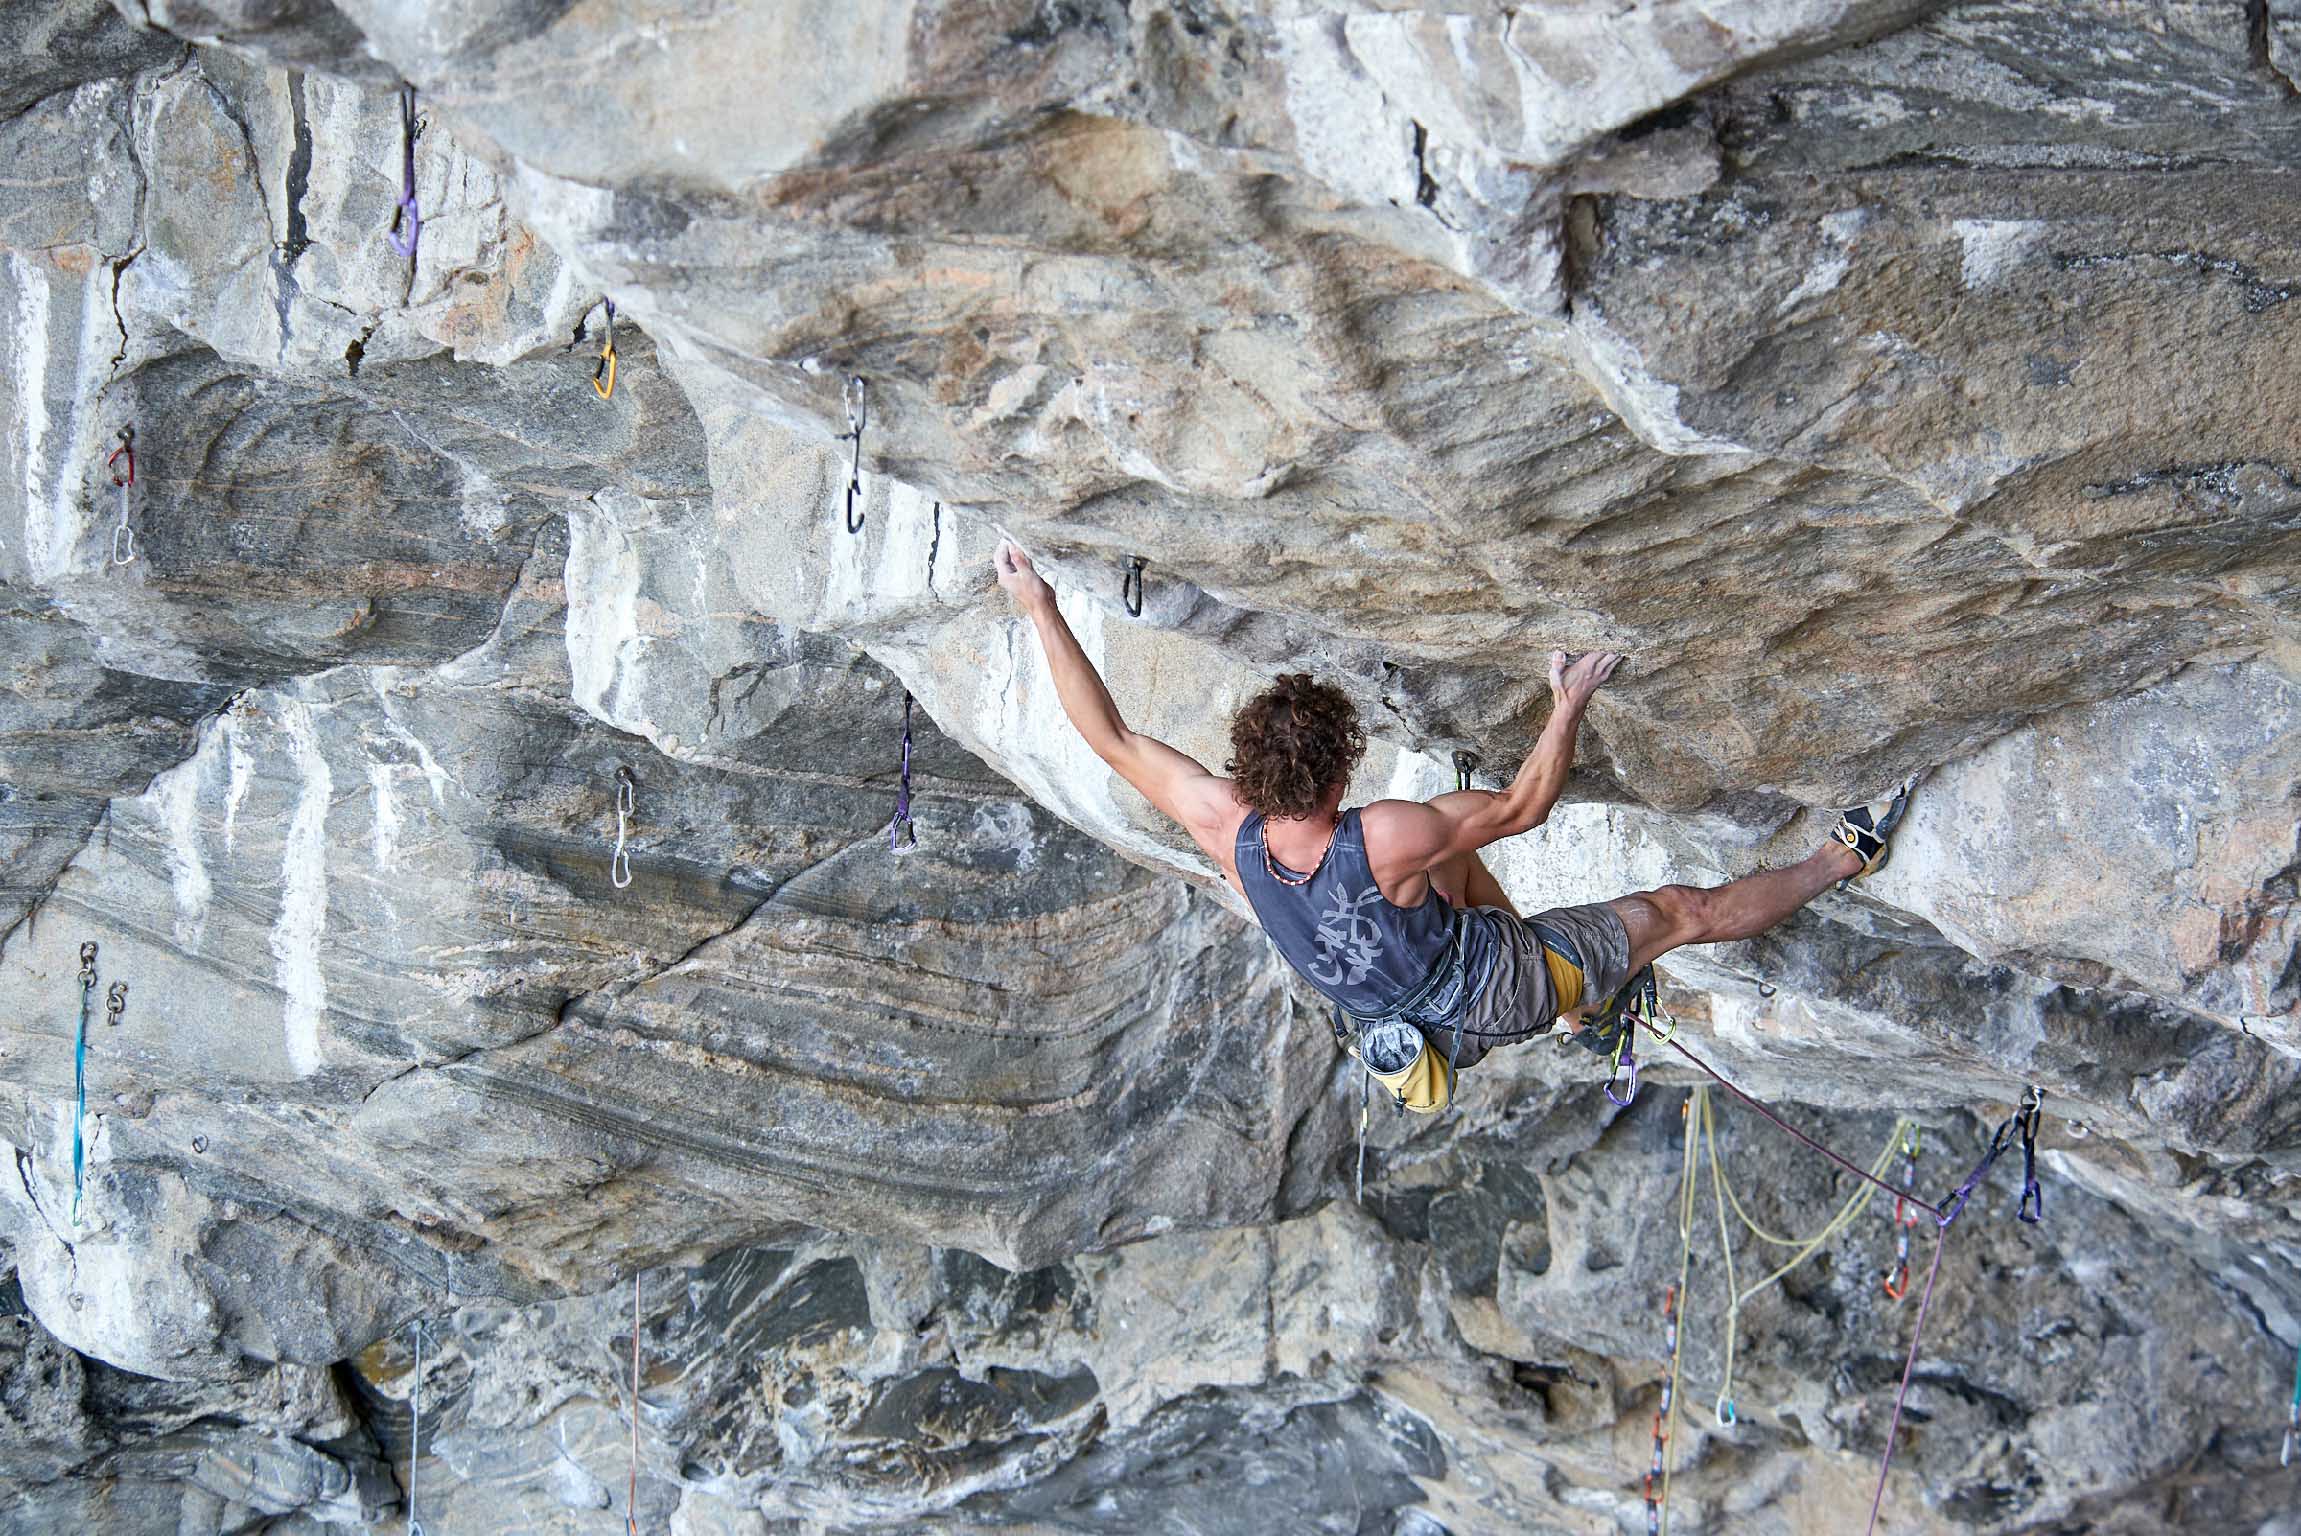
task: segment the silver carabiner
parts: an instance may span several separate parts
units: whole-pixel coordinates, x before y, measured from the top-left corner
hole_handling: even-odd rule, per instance
[[[628,888],[633,879],[627,845],[629,824],[635,813],[635,779],[627,766],[618,766],[616,773],[616,833],[610,868],[611,884],[617,889]]]

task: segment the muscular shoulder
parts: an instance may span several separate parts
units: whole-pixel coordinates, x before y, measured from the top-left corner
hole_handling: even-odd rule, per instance
[[[1441,820],[1428,804],[1416,801],[1387,799],[1371,802],[1359,812],[1367,856],[1379,873],[1409,872],[1425,866],[1435,837],[1443,831]]]

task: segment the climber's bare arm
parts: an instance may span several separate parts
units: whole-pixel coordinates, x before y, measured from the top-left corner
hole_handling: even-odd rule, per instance
[[[1131,730],[1060,612],[1051,588],[1033,569],[1027,555],[1011,543],[1003,543],[998,553],[999,581],[1031,619],[1043,646],[1064,712],[1092,750],[1165,815],[1176,821],[1221,865],[1227,867],[1227,835],[1235,831],[1238,807],[1227,780],[1214,775],[1196,760],[1161,741]]]
[[[1549,666],[1554,710],[1534,749],[1509,787],[1499,792],[1475,790],[1450,792],[1427,802],[1384,800],[1369,805],[1363,813],[1370,863],[1386,892],[1439,864],[1541,825],[1554,807],[1571,770],[1576,735],[1592,694],[1609,679],[1623,657],[1616,653],[1592,652],[1570,662],[1563,651],[1553,652]]]

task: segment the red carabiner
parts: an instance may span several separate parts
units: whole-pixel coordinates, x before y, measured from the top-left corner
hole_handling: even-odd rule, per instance
[[[120,444],[107,458],[105,463],[113,484],[117,487],[133,486],[136,482],[135,458],[132,445],[133,428],[123,428],[120,434]],[[115,465],[124,456],[126,460],[126,476],[123,480]]]

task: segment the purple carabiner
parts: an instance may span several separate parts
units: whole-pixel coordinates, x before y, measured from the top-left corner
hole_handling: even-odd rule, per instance
[[[403,85],[399,92],[403,142],[403,167],[402,192],[395,205],[395,213],[387,234],[387,243],[396,254],[412,261],[416,257],[422,225],[416,192],[414,157],[415,142],[420,130],[415,117],[415,94],[413,85]]]
[[[1633,1032],[1626,1025],[1623,1049],[1614,1066],[1617,1074],[1624,1068],[1628,1069],[1627,1094],[1619,1097],[1614,1092],[1614,1078],[1610,1077],[1605,1085],[1605,1096],[1616,1108],[1628,1108],[1634,1101],[1638,1093],[1639,1070],[1632,1046]]]

